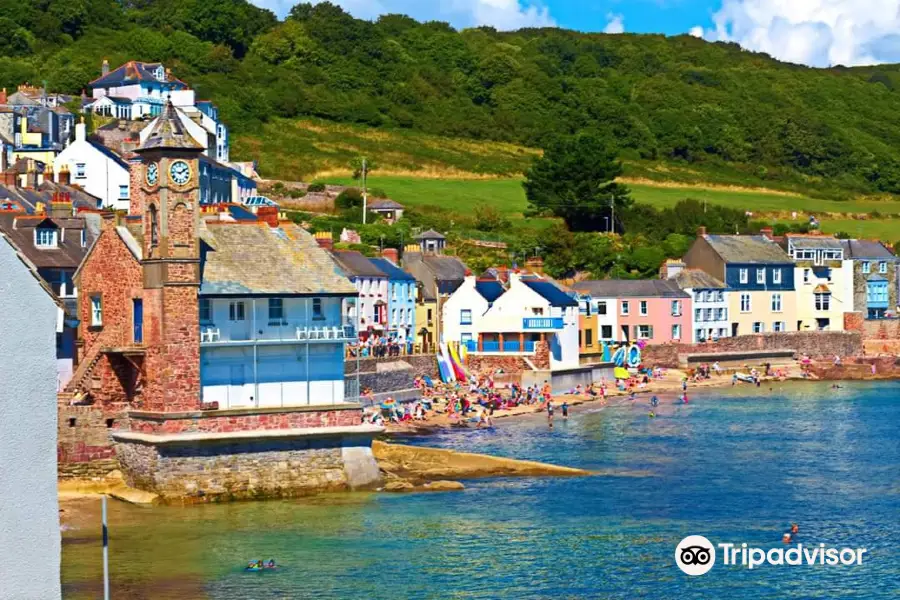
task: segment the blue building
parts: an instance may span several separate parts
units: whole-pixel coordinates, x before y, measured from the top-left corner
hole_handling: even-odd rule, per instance
[[[397,266],[387,258],[371,258],[371,262],[388,277],[388,322],[387,335],[405,341],[411,341],[415,338],[416,281],[413,276]]]
[[[855,311],[863,313],[866,319],[881,319],[897,315],[897,308],[900,303],[898,268],[900,270],[900,259],[880,242],[865,240],[842,240],[845,261],[851,261],[852,273],[853,307]]]
[[[343,323],[342,302],[358,295],[355,287],[340,271],[326,251],[319,247],[312,235],[295,225],[281,223],[278,228],[262,224],[210,224],[202,232],[200,307],[200,374],[203,402],[219,402],[220,408],[262,407],[286,407],[313,404],[338,404],[356,390],[345,390],[344,363],[344,344],[356,340],[356,329]]]

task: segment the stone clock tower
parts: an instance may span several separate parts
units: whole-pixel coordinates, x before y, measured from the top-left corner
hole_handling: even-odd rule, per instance
[[[146,349],[145,368],[144,410],[155,412],[200,410],[199,352],[200,218],[199,160],[204,148],[191,137],[170,101],[142,145],[135,150],[141,159],[131,164],[132,212],[140,215],[142,224],[143,316],[144,345]]]

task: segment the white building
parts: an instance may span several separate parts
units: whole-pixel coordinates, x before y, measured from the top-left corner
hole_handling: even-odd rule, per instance
[[[54,160],[54,171],[59,174],[65,170],[69,171],[69,183],[82,187],[88,193],[101,199],[103,207],[111,206],[118,210],[129,210],[130,186],[129,165],[119,156],[101,144],[93,142],[87,139],[85,123],[81,122],[75,125],[75,138]]]
[[[355,251],[333,251],[332,255],[345,274],[355,286],[359,297],[345,301],[343,311],[345,321],[357,328],[361,337],[365,338],[370,335],[383,335],[388,329],[388,309],[389,279],[387,274],[382,271],[365,256]]]
[[[0,279],[3,289],[0,293],[0,379],[0,503],[0,548],[15,555],[15,560],[4,560],[0,566],[0,596],[7,598],[35,598],[53,600],[61,598],[60,577],[61,545],[57,496],[57,465],[56,338],[59,307],[31,264],[0,233]],[[27,311],[27,318],[22,318],[23,308]]]
[[[589,293],[579,294],[579,311],[582,317],[589,318],[596,317],[596,337],[598,341],[608,343],[616,340],[617,324],[616,299],[608,298],[596,298]],[[591,344],[587,345],[593,345],[594,340],[591,340]]]
[[[551,370],[579,367],[579,314],[577,301],[550,281],[532,275],[524,276],[511,272],[508,286],[502,286],[499,282],[478,281],[471,276],[445,301],[442,311],[442,336],[444,341],[465,343],[470,352],[485,354],[517,354],[527,356],[534,353],[536,343],[544,339],[549,345]]]
[[[707,341],[712,341],[731,336],[731,328],[729,318],[729,299],[725,284],[716,278],[699,269],[687,269],[681,261],[668,261],[664,267],[667,271],[668,278],[674,280],[682,290],[691,296],[693,309],[691,317],[691,342],[695,343]]]

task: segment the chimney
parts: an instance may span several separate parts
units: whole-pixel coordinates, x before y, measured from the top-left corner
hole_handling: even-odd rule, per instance
[[[17,173],[11,167],[10,170],[5,171],[3,174],[3,184],[7,186],[18,187],[18,180]]]
[[[760,233],[763,236],[770,240],[773,240],[773,228],[771,227],[764,227],[766,228],[761,228]]]
[[[7,90],[4,86],[0,92],[0,105],[5,105],[7,102]]]
[[[70,183],[70,172],[68,168],[68,165],[64,164],[61,168],[57,176],[57,184],[62,185],[68,186]]]
[[[382,257],[387,259],[395,265],[399,265],[399,251],[394,248],[384,248],[381,253]]]
[[[102,213],[101,231],[105,231],[114,229],[117,225],[116,213],[112,211]]]
[[[326,250],[333,250],[333,238],[331,232],[316,232],[314,235],[317,243],[320,247]]]
[[[38,174],[36,166],[32,159],[28,159],[28,163],[24,187],[27,189],[36,189],[38,186]]]
[[[278,208],[274,206],[260,206],[257,210],[256,214],[258,221],[267,223],[270,227],[275,228],[279,227]]]
[[[108,60],[105,57],[102,62],[101,71],[101,76],[104,76],[108,74],[110,69]]]
[[[83,115],[78,123],[75,126],[75,140],[78,142],[82,142],[86,141],[86,126]]]
[[[698,237],[707,235],[707,230],[705,226],[701,226],[697,228],[697,235]]]

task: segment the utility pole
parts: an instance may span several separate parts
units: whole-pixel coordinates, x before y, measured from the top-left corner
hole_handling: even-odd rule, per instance
[[[615,226],[614,200],[614,195],[611,195],[610,198],[611,215],[610,224],[610,233],[614,233]]]
[[[366,158],[362,158],[362,170],[363,192],[362,191],[363,199],[363,209],[362,222],[365,226],[367,219],[367,189],[366,185],[367,169],[367,163]]]

